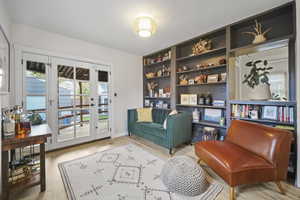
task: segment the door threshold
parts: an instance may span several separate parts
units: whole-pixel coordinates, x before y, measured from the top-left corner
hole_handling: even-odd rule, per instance
[[[77,146],[85,144],[93,143],[94,142],[106,140],[111,139],[111,136],[103,138],[102,138],[90,141],[83,142],[75,144],[70,145],[68,146],[56,148],[48,150],[46,150],[47,153],[50,152],[48,153],[53,152],[59,150],[61,150],[74,147]]]

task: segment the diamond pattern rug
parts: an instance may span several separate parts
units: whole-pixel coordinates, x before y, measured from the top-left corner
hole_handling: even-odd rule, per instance
[[[165,162],[157,157],[138,146],[133,144],[129,144],[127,145],[118,147],[73,160],[65,162],[59,164],[59,168],[69,200],[211,200],[215,199],[222,190],[223,186],[216,182],[211,183],[211,184],[206,192],[199,196],[193,197],[185,197],[179,196],[168,191],[161,181],[160,176],[161,170]]]

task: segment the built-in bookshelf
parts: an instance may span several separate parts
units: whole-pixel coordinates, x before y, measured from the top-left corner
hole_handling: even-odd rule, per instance
[[[151,107],[165,109],[170,109],[171,106],[170,103],[171,94],[170,89],[170,80],[171,72],[170,68],[171,58],[171,52],[170,48],[151,54],[143,57],[143,73],[144,95],[144,107]],[[149,84],[152,84],[152,88],[153,89],[149,90]]]
[[[295,59],[295,33],[296,29],[295,10],[295,2],[291,2],[251,17],[243,19],[239,21],[174,45],[170,47],[143,57],[144,96],[144,106],[150,106],[156,107],[158,102],[164,102],[168,104],[168,108],[189,112],[199,115],[199,120],[193,121],[193,130],[194,136],[201,134],[204,127],[211,127],[217,129],[219,133],[219,139],[225,139],[227,129],[230,125],[231,121],[236,119],[249,121],[279,128],[283,128],[292,131],[295,135],[295,139],[292,146],[291,160],[289,170],[289,177],[292,182],[295,180],[296,174],[297,141],[296,138],[297,131],[296,120],[297,104],[296,100]],[[288,89],[288,95],[286,99],[274,101],[243,100],[243,98],[236,98],[236,86],[241,83],[236,80],[236,62],[235,58],[257,52],[263,52],[269,50],[281,48],[282,47],[288,47],[288,78],[286,86]],[[271,27],[271,31],[266,34],[266,40],[258,43],[253,43],[253,37],[244,34],[247,32],[252,32],[255,25],[256,21],[261,24],[264,30]],[[147,83],[153,81],[157,83],[157,95],[151,96],[147,89]],[[152,72],[156,73],[164,67],[168,66],[170,74],[152,77],[146,74]],[[211,121],[206,118],[207,113],[212,112],[219,113],[221,121]],[[264,116],[263,112],[269,108],[271,112],[273,107],[278,110],[274,111],[278,117],[272,119]],[[202,51],[194,52],[195,48],[202,40],[211,43]],[[168,88],[169,96],[160,96],[158,89]],[[203,101],[206,96],[211,101],[207,102]],[[190,101],[187,101],[186,95],[190,95]],[[170,54],[164,58],[160,58],[167,53]],[[149,102],[153,105],[145,104],[145,101]],[[251,111],[257,108],[257,117],[255,111]],[[181,98],[183,94],[186,98]]]
[[[226,104],[227,76],[226,78],[227,69],[226,54],[227,56],[226,39],[226,29],[223,28],[218,30],[211,32],[181,43],[176,46],[176,109],[182,111],[193,113],[193,132],[194,138],[202,138],[201,134],[204,127],[211,127],[219,130],[219,136],[225,135],[226,131]],[[201,40],[205,40],[211,43],[210,47],[202,52],[196,53],[193,51],[193,47]],[[205,114],[209,111],[214,111],[219,110],[221,115],[219,121],[215,120],[211,121],[205,118]],[[183,97],[187,95],[197,96],[197,102],[192,104],[184,102]],[[223,105],[219,106],[214,106],[213,103],[216,100],[223,101]],[[209,97],[209,103],[204,99]],[[211,76],[213,80],[208,80]],[[195,118],[195,114],[200,116]],[[221,78],[221,74],[223,74],[223,79]],[[193,141],[197,141],[197,139],[193,139]]]

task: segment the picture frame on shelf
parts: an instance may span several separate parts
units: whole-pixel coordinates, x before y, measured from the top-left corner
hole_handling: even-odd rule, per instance
[[[275,121],[278,120],[278,107],[276,106],[263,106],[262,109],[262,117],[260,118],[267,120],[271,120]]]
[[[189,79],[188,82],[189,85],[194,85],[195,83],[194,79]]]
[[[217,74],[210,74],[212,75],[208,75],[207,78],[207,83],[217,83],[219,81],[219,77],[218,79],[219,75]]]
[[[150,100],[146,99],[145,102],[145,106],[148,107],[150,106]]]
[[[181,94],[180,96],[181,104],[186,105],[190,104],[189,103],[189,95],[187,94]]]
[[[204,121],[206,121],[216,123],[220,123],[222,116],[222,110],[220,109],[215,109],[208,108],[204,109],[204,118],[203,116]]]
[[[10,91],[10,43],[4,31],[4,30],[0,25],[0,94],[3,93],[1,94],[9,93]]]
[[[189,97],[189,105],[197,105],[197,94],[190,94]]]
[[[258,118],[258,110],[252,110],[249,112],[250,118],[251,119],[257,120]]]
[[[220,80],[221,82],[225,82],[227,77],[227,73],[225,72],[223,73],[221,73],[220,76]]]

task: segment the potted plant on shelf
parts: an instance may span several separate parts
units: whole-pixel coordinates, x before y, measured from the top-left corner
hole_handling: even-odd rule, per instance
[[[266,60],[258,60],[256,61],[251,61],[246,63],[246,67],[251,67],[249,74],[245,74],[244,77],[243,84],[247,84],[250,88],[251,90],[248,94],[251,100],[267,100],[271,98],[270,84],[268,75],[270,74],[270,70],[274,68],[268,66],[268,61]],[[258,66],[260,63],[261,67]]]
[[[157,83],[153,82],[149,82],[147,85],[148,93],[149,91],[149,95],[150,99],[152,97],[154,97],[154,92],[155,88],[159,85]]]
[[[270,28],[263,32],[262,28],[262,24],[257,22],[257,20],[255,20],[255,22],[254,31],[252,32],[244,32],[244,34],[254,35],[252,36],[254,36],[254,40],[251,42],[254,44],[258,44],[266,41],[267,40],[266,35],[271,29],[272,28]]]

